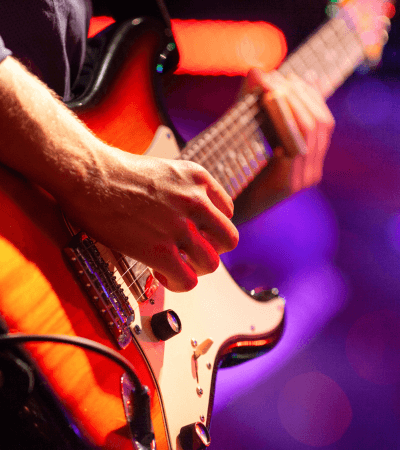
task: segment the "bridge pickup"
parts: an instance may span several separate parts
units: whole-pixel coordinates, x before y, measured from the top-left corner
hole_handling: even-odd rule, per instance
[[[84,232],[79,232],[72,239],[68,247],[63,250],[65,254],[80,282],[98,312],[105,322],[111,333],[115,339],[119,347],[124,348],[132,341],[132,337],[130,325],[135,319],[135,313],[123,288],[117,281],[115,275],[109,268],[108,263],[104,260],[94,242]]]
[[[150,269],[146,265],[127,256],[124,256],[113,253],[120,268],[120,272],[124,279],[126,284],[134,295],[137,302],[144,302],[150,299],[159,286],[159,282],[153,275]]]

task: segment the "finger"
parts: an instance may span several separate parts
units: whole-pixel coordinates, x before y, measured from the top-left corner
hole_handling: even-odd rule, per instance
[[[326,152],[330,139],[326,139],[330,134],[328,127],[333,126],[334,120],[322,96],[314,89],[293,73],[288,77],[291,82],[292,92],[292,99],[298,98],[303,109],[297,109],[295,102],[291,104],[294,110],[294,115],[305,138],[308,150],[303,169],[303,187],[309,187],[319,182],[322,177],[322,170]],[[309,118],[307,118],[304,110],[307,110]]]
[[[313,169],[310,173],[307,174],[307,184],[311,185],[319,182],[322,177],[322,171],[326,153],[330,143],[331,137],[335,124],[334,118],[321,94],[294,74],[290,78],[294,86],[297,86],[297,91],[305,105],[309,108],[311,112],[316,119],[316,140],[314,149],[314,156],[310,163],[309,167]]]
[[[263,90],[264,92],[268,92],[272,90],[283,90],[287,89],[287,81],[283,75],[276,71],[265,72],[259,69],[255,68],[250,70],[245,80],[245,90],[251,92],[257,90]]]
[[[211,202],[207,204],[198,204],[195,209],[192,210],[191,215],[192,220],[200,231],[206,234],[208,242],[210,242],[217,253],[220,254],[233,250],[237,246],[239,238],[239,234],[237,229],[229,219]]]
[[[288,79],[291,83],[291,85],[296,94],[315,117],[319,122],[326,123],[334,123],[334,119],[333,116],[320,92],[307,83],[294,73],[288,74]]]
[[[307,145],[301,132],[298,125],[298,121],[301,115],[296,114],[297,120],[294,115],[292,109],[287,100],[286,94],[280,93],[276,91],[271,91],[263,95],[263,103],[266,109],[280,139],[288,155],[289,156],[293,157],[299,154],[304,155],[307,153]],[[299,104],[297,109],[302,108]]]
[[[206,234],[199,231],[192,221],[187,220],[188,226],[188,234],[178,242],[178,247],[180,250],[182,258],[196,273],[199,276],[214,272],[219,267],[219,257],[217,252],[211,243],[206,239]]]
[[[291,192],[294,193],[299,191],[307,186],[305,182],[305,170],[306,162],[305,157],[299,156],[295,157],[292,162],[291,175],[290,183],[291,187]]]
[[[156,278],[157,278],[164,287],[174,292],[185,292],[194,288],[197,284],[197,275],[194,269],[182,257],[179,250],[175,245],[170,248],[164,245],[155,247],[155,251],[156,257],[155,262],[152,267]]]
[[[217,208],[230,220],[233,216],[234,210],[234,206],[232,198],[230,196],[222,186],[207,172],[207,179],[206,192],[208,197],[216,208]]]

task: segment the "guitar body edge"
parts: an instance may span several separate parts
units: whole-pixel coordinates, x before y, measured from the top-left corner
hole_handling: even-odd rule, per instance
[[[143,328],[141,334],[121,353],[132,362],[142,383],[149,387],[151,394],[151,415],[158,450],[181,450],[178,438],[181,426],[204,419],[206,426],[210,424],[216,372],[223,355],[239,346],[273,346],[279,338],[284,314],[284,300],[279,298],[266,303],[257,302],[239,288],[222,265],[215,273],[201,278],[195,290],[184,294],[175,294],[160,288],[155,295],[154,307],[148,302],[140,306]],[[62,256],[62,249],[67,245],[69,236],[58,207],[49,195],[6,168],[0,168],[1,176],[0,189],[0,294],[0,311],[10,330],[30,334],[61,334],[84,337],[116,349],[108,330],[80,288]],[[160,48],[160,36],[143,28],[133,44],[124,50],[125,57],[118,72],[101,91],[104,95],[96,101],[96,105],[76,106],[75,111],[97,136],[110,144],[133,153],[172,157],[179,157],[179,150],[170,130],[165,127],[154,92],[154,64]],[[121,370],[105,358],[71,346],[40,343],[25,346],[63,406],[70,413],[81,432],[96,447],[125,450],[133,449],[121,398]],[[181,334],[164,343],[156,342],[148,320],[155,310],[175,309],[184,324]],[[192,337],[200,342],[212,337],[213,343],[207,354],[200,357],[198,367],[194,367]]]

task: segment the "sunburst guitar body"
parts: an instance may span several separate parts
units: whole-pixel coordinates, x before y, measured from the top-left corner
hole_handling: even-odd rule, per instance
[[[284,300],[274,292],[256,296],[244,291],[234,282],[222,263],[215,273],[200,278],[197,286],[192,292],[177,294],[158,286],[149,269],[92,241],[81,232],[71,244],[71,231],[76,232],[65,220],[55,200],[41,189],[6,168],[1,168],[0,251],[0,312],[10,332],[30,334],[57,334],[84,337],[117,350],[132,363],[141,381],[150,391],[151,415],[155,436],[152,446],[160,450],[194,449],[206,445],[181,439],[183,430],[192,430],[194,434],[209,433],[217,368],[222,360],[233,352],[256,348],[265,349],[274,346],[281,335],[284,315]],[[151,21],[139,19],[125,23],[106,38],[100,64],[88,90],[70,106],[102,140],[129,152],[179,159],[180,152],[172,131],[165,126],[165,118],[156,96],[157,65],[165,59],[169,37]],[[138,448],[131,438],[121,394],[122,369],[106,358],[73,346],[50,343],[32,343],[25,346],[26,351],[76,428],[93,447],[118,450]],[[167,339],[164,335],[167,329],[172,317],[172,337]],[[173,332],[178,323],[180,332]],[[157,315],[161,322],[153,319]]]

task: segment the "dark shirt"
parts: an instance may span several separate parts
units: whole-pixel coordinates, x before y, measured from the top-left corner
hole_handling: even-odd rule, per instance
[[[87,35],[92,9],[91,0],[0,0],[0,62],[11,54],[23,63],[35,74],[67,102],[71,97],[71,89],[79,74],[84,61]]]

